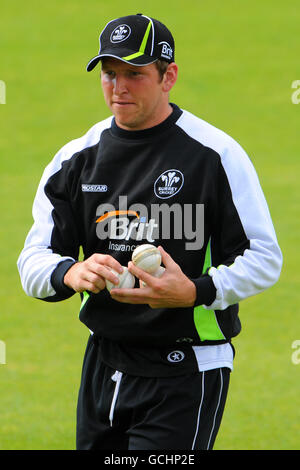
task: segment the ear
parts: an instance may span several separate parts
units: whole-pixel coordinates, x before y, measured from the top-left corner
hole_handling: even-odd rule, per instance
[[[176,83],[178,74],[178,67],[175,62],[171,62],[168,66],[163,78],[163,91],[167,92],[168,93]]]

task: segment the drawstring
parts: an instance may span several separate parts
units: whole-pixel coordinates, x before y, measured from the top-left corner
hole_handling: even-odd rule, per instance
[[[113,418],[115,406],[117,400],[120,384],[122,377],[122,372],[116,371],[112,377],[111,378],[112,380],[116,382],[114,393],[111,404],[110,412],[109,415],[110,425],[112,428],[113,422]]]

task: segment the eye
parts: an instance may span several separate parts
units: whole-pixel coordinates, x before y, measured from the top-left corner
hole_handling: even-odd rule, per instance
[[[137,77],[140,76],[140,72],[135,70],[131,70],[129,73],[129,76],[133,77]]]
[[[103,74],[108,78],[111,79],[115,78],[115,72],[111,70],[102,70]]]

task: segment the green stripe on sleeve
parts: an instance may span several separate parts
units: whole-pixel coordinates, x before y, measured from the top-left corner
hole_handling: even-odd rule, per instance
[[[198,306],[194,308],[194,320],[195,326],[201,341],[210,340],[214,341],[219,340],[224,340],[225,338],[217,322],[214,310],[207,310],[202,306]]]
[[[214,310],[207,310],[201,305],[194,308],[194,324],[201,341],[210,340],[214,341],[217,340],[224,340],[225,338],[218,324]],[[207,246],[203,270],[204,274],[211,265],[211,258],[210,241]]]
[[[81,303],[80,310],[82,309],[89,298],[90,296],[90,294],[85,291],[83,293],[83,298]]]

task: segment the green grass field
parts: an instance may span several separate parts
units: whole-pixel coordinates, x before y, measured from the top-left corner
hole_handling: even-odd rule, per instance
[[[44,167],[65,143],[83,134],[96,122],[109,115],[102,97],[97,71],[85,73],[86,62],[97,53],[99,32],[109,19],[139,12],[158,18],[169,26],[176,39],[176,60],[180,68],[179,79],[171,97],[173,101],[232,135],[246,150],[254,163],[267,199],[284,258],[283,271],[279,282],[267,292],[243,302],[240,307],[243,330],[234,342],[237,351],[227,405],[215,448],[229,450],[275,450],[300,448],[299,425],[300,421],[299,392],[300,365],[292,363],[292,342],[300,339],[299,313],[300,295],[299,212],[300,142],[299,138],[300,106],[292,103],[292,82],[300,78],[299,45],[300,8],[297,0],[250,0],[163,2],[152,0],[121,2],[67,0],[46,2],[16,0],[1,3],[1,46],[0,79],[6,83],[6,104],[0,104],[1,212],[0,338],[6,346],[5,364],[0,364],[0,450],[74,449],[76,403],[83,355],[89,331],[78,320],[80,298],[76,296],[64,302],[51,304],[26,297],[20,284],[16,261],[32,223],[31,210],[34,195]]]

